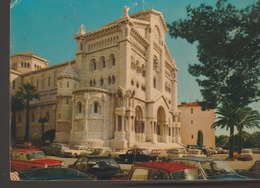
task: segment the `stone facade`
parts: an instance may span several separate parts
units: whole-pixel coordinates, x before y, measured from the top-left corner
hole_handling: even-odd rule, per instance
[[[162,14],[154,9],[142,11],[129,16],[126,6],[122,17],[94,31],[86,32],[85,26],[81,25],[78,34],[74,37],[77,43],[76,58],[70,61],[51,66],[47,66],[45,59],[40,59],[43,67],[24,72],[12,66],[12,71],[19,71],[20,75],[15,79],[16,87],[11,88],[11,93],[17,90],[22,83],[29,82],[34,84],[38,89],[41,100],[32,101],[30,134],[32,139],[37,139],[41,133],[38,121],[40,117],[48,115],[49,119],[44,130],[56,129],[55,141],[73,144],[80,144],[90,146],[130,147],[134,145],[145,147],[162,147],[166,148],[181,145],[180,126],[179,118],[180,113],[177,107],[177,80],[176,75],[178,70],[165,42],[165,36],[168,30]],[[24,125],[23,112],[20,112],[17,121],[17,128],[18,138],[22,138]],[[17,62],[16,56],[11,56],[12,63]],[[32,58],[39,60],[38,56],[31,54]]]
[[[197,144],[198,137],[201,137],[203,140],[203,145],[215,148],[215,129],[211,128],[212,124],[213,124],[215,119],[214,110],[210,110],[202,111],[201,108],[197,102],[194,102],[186,103],[185,102],[178,106],[178,108],[181,112],[180,118],[181,128],[181,136],[183,144]]]

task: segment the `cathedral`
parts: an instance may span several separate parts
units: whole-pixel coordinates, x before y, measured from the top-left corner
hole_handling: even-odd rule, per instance
[[[85,25],[81,25],[78,32],[74,38],[77,45],[75,59],[50,66],[47,60],[30,52],[23,52],[11,55],[11,81],[10,86],[11,94],[15,93],[23,83],[31,83],[36,87],[41,99],[31,101],[30,118],[30,140],[40,140],[42,130],[38,120],[43,117],[49,117],[45,125],[44,131],[55,129],[55,142],[67,143],[71,145],[78,144],[93,147],[107,146],[113,148],[125,148],[135,146],[153,148],[163,147],[167,148],[181,145],[180,128],[180,112],[177,107],[177,75],[178,69],[170,53],[164,38],[168,30],[162,13],[152,9],[146,10],[128,15],[128,8],[125,6],[121,17],[93,31],[86,31]],[[25,117],[25,111],[17,112],[16,123],[17,140],[22,140],[24,135]]]

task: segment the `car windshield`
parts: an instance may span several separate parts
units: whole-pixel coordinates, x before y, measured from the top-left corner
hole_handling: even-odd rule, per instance
[[[77,150],[84,150],[84,147],[80,146],[73,146],[72,149]]]
[[[119,165],[118,164],[114,159],[110,158],[99,158],[101,159],[97,158],[92,158],[94,159],[89,159],[88,164],[100,164],[101,162],[106,164],[106,166],[115,167],[119,168]]]
[[[143,154],[148,155],[149,155],[149,151],[146,149],[142,149]]]
[[[43,153],[45,152],[29,152],[31,153],[27,153],[26,156],[28,160],[41,159],[47,158],[45,154]]]
[[[222,175],[231,174],[235,174],[231,167],[230,167],[223,161],[205,161],[200,163],[202,168],[203,168],[204,173],[205,171],[206,176],[211,177]]]
[[[201,179],[202,177],[199,169],[195,168],[193,169],[187,169],[180,171],[174,171],[170,173],[170,174],[172,178],[172,179],[177,180],[192,180]]]
[[[98,155],[102,153],[103,149],[94,149],[94,151],[90,154],[94,155]]]

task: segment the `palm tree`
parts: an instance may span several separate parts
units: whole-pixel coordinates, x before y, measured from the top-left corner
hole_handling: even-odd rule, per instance
[[[39,96],[38,92],[36,87],[30,83],[26,82],[28,83],[23,84],[19,89],[16,94],[21,100],[25,101],[26,117],[25,130],[24,141],[29,141],[29,119],[30,105],[30,101],[34,100],[35,99],[40,99]]]
[[[260,128],[260,115],[258,111],[254,110],[251,109],[253,108],[247,107],[243,108],[241,108],[239,109],[237,114],[240,120],[236,126],[239,133],[239,144],[238,151],[239,155],[241,153],[242,145],[242,130],[245,128],[251,129],[254,128]]]
[[[226,130],[230,129],[229,148],[229,157],[230,159],[234,158],[234,131],[235,125],[237,125],[239,121],[237,120],[238,116],[237,117],[238,107],[237,109],[229,107],[229,105],[224,105],[224,103],[222,107],[218,107],[217,110],[216,115],[217,113],[217,121],[213,123],[212,128],[220,127],[221,129],[226,128]]]
[[[16,94],[12,96],[11,97],[11,137],[15,142],[16,140],[16,112],[18,111],[22,111],[20,110],[24,109],[24,104],[20,97]]]

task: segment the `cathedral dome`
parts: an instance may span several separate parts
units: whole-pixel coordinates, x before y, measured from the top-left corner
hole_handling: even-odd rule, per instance
[[[79,75],[78,75],[74,69],[70,66],[70,63],[62,72],[57,75],[58,79],[61,78],[71,78],[75,79],[79,81],[80,79]]]

